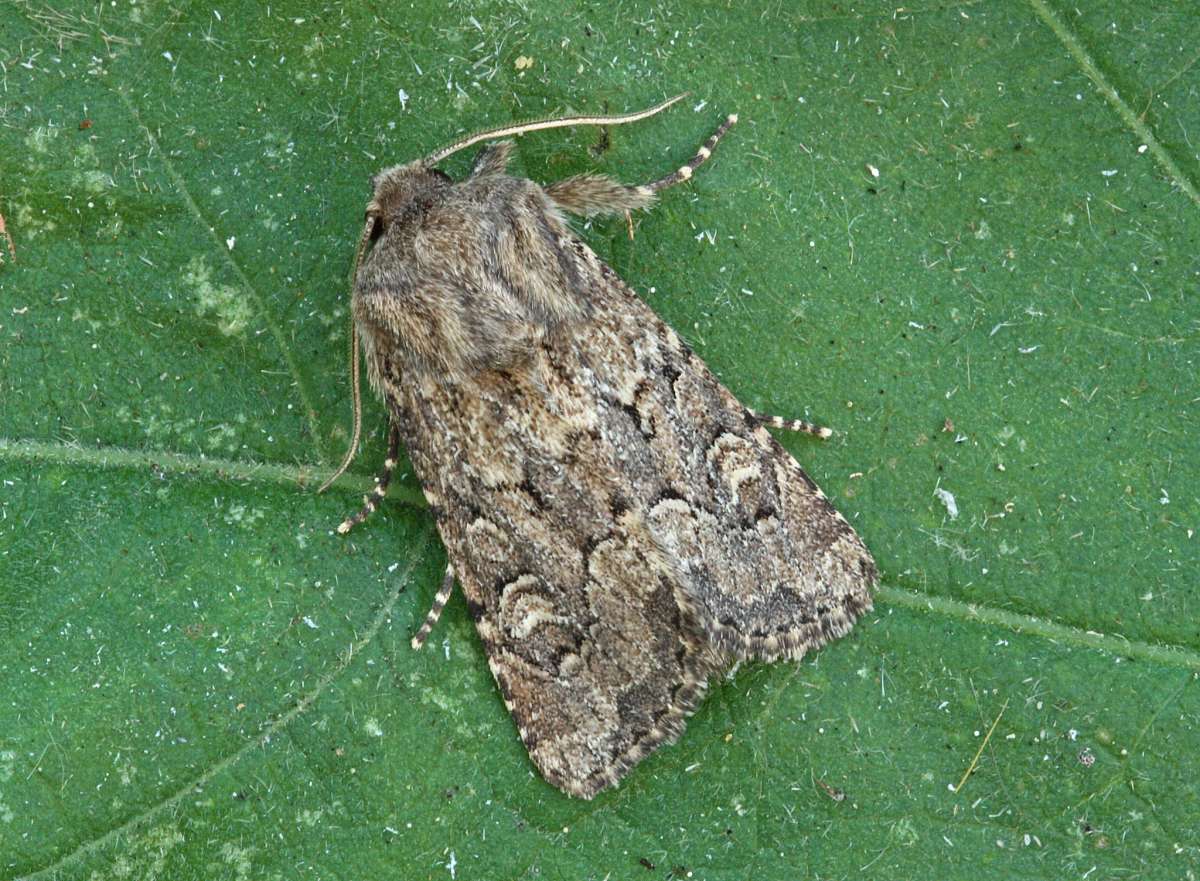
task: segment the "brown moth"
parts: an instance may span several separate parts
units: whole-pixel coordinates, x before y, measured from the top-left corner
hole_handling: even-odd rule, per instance
[[[564,213],[592,216],[650,208],[658,191],[689,178],[737,118],[729,116],[689,162],[659,181],[631,187],[601,175],[582,175],[545,186],[505,174],[512,143],[504,140],[481,149],[466,180],[457,182],[435,167],[444,157],[479,141],[553,127],[628,123],[654,115],[683,95],[638,113],[543,120],[482,132],[417,161],[375,174],[354,273],[352,347],[355,429],[343,471],[357,447],[359,424],[357,339],[361,339],[370,381],[390,414],[389,452],[374,492],[339,531],[365,520],[383,497],[403,442],[437,523],[449,560],[444,582],[412,645],[423,644],[458,579],[497,683],[533,762],[550,784],[585,799],[618,782],[640,759],[679,736],[712,676],[739,659],[794,659],[847,631],[870,604],[876,566],[857,534],[765,427],[786,428],[828,437],[828,429],[756,413],[740,403],[681,339],[569,228]]]

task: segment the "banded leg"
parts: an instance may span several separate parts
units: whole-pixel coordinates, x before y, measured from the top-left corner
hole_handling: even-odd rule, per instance
[[[660,190],[689,179],[697,168],[710,158],[717,143],[737,120],[736,114],[727,117],[690,160],[674,172],[649,183],[636,186],[627,186],[607,176],[590,174],[579,175],[547,185],[543,191],[563,210],[589,217],[604,214],[625,214],[627,218],[631,210],[649,208]]]
[[[397,462],[400,439],[399,427],[392,421],[390,429],[388,450],[383,468],[375,479],[375,486],[371,493],[363,497],[363,507],[356,513],[346,518],[337,528],[338,534],[346,534],[350,529],[366,520],[379,506],[385,497]]]
[[[830,428],[816,425],[806,421],[797,419],[791,420],[785,419],[779,416],[766,414],[747,408],[748,413],[757,421],[768,427],[806,433],[824,439],[829,438],[833,433]]]
[[[419,650],[425,642],[433,628],[437,623],[453,589],[454,581],[454,574],[452,566],[448,564],[445,573],[441,586],[427,615],[424,622],[415,636],[411,639],[411,645],[414,650]]]
[[[730,114],[687,163],[674,172],[639,188],[654,193],[673,185],[690,179],[696,169],[711,157],[713,150],[719,141],[738,120],[737,114]]]

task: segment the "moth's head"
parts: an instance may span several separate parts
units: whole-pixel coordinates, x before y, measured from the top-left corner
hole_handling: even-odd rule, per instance
[[[366,210],[367,219],[376,221],[373,237],[377,237],[389,223],[430,201],[432,196],[451,183],[451,179],[444,173],[427,165],[422,159],[407,164],[390,167],[372,176],[371,180],[373,194]]]

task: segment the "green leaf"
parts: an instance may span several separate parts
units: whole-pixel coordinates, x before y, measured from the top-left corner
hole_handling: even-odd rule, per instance
[[[1200,871],[1197,431],[1200,18],[1186,3],[1015,4],[649,3],[264,4],[54,3],[8,0],[0,22],[0,207],[17,259],[0,238],[0,876],[7,878],[1048,878],[1182,878]],[[383,511],[345,538],[331,528],[356,504],[385,448],[384,414],[373,401],[356,470],[324,496],[312,492],[348,442],[347,275],[373,171],[426,154],[466,130],[552,113],[638,110],[686,87],[686,103],[636,126],[535,133],[521,138],[515,169],[542,182],[593,169],[639,183],[678,167],[729,111],[742,119],[705,167],[626,233],[624,222],[596,223],[582,232],[751,406],[831,424],[833,440],[782,439],[862,533],[883,571],[876,610],[848,636],[798,665],[745,665],[716,685],[681,741],[643,762],[620,788],[587,803],[566,798],[535,775],[497,693],[459,596],[422,653],[407,646],[434,594],[445,557],[407,471]],[[445,163],[461,176],[469,155]]]

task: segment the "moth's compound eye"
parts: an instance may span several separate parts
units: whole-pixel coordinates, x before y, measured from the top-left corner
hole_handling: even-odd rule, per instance
[[[432,174],[440,179],[445,182],[452,183],[453,179],[446,173],[439,169],[434,168],[436,169],[432,169]]]
[[[384,218],[379,215],[373,215],[368,213],[367,218],[373,221],[369,238],[371,242],[375,242],[383,234],[385,226]]]
[[[375,242],[382,234],[384,230],[384,221],[383,212],[377,202],[373,200],[366,207],[364,220],[370,227],[368,238],[371,243]]]

